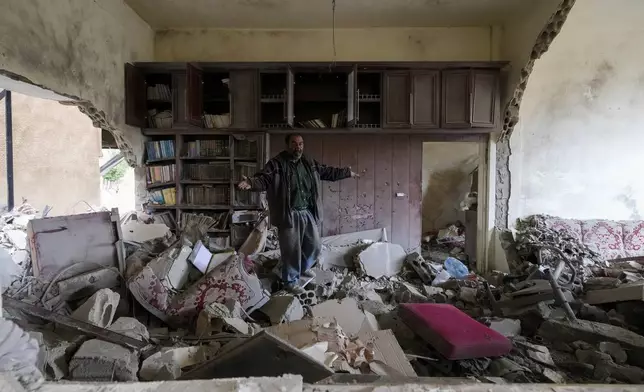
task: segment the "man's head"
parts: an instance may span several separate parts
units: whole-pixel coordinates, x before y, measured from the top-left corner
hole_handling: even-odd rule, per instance
[[[303,137],[299,134],[290,134],[286,136],[285,141],[287,146],[287,150],[292,154],[295,159],[299,159],[303,154],[304,144]]]

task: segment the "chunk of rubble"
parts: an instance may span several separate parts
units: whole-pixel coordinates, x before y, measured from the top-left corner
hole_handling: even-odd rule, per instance
[[[236,300],[228,299],[224,305],[216,302],[206,305],[198,316],[195,329],[198,337],[208,337],[226,331],[247,335],[253,335],[262,329],[258,325],[245,322],[241,317],[242,311],[239,304]]]
[[[547,347],[526,342],[520,342],[520,346],[524,347],[526,350],[526,355],[531,359],[538,363],[549,366],[555,366],[554,362],[550,353]]]
[[[614,361],[619,364],[625,364],[628,358],[626,352],[618,343],[610,342],[600,342],[598,348],[603,353],[609,354]]]
[[[311,308],[313,317],[320,318],[330,318],[335,319],[347,335],[352,338],[357,337],[361,331],[374,331],[379,329],[377,321],[374,315],[359,308],[356,300],[352,298],[346,298],[340,301],[336,300],[328,300]]]
[[[504,319],[496,320],[492,320],[490,323],[489,328],[499,333],[504,336],[509,337],[514,337],[520,335],[521,331],[521,321],[517,319],[510,319],[506,318]]]
[[[406,258],[406,263],[410,265],[419,276],[423,282],[428,285],[431,285],[433,278],[432,276],[435,274],[431,269],[429,265],[422,256],[418,252],[414,252],[409,254]]]
[[[398,274],[401,270],[405,260],[406,256],[404,249],[400,245],[391,243],[378,242],[372,244],[362,251],[357,256],[357,260],[359,267],[365,274],[374,278],[379,278],[385,276],[390,277]]]
[[[120,295],[117,293],[109,289],[101,289],[95,293],[85,302],[71,314],[71,317],[97,326],[103,328],[109,327],[112,322],[120,300]]]
[[[206,346],[189,346],[191,347],[165,348],[147,358],[143,361],[139,375],[141,380],[150,381],[175,380],[180,377],[183,369],[204,362],[213,358],[216,352],[216,347]]]
[[[273,295],[269,301],[261,308],[258,310],[268,316],[271,323],[274,324],[299,320],[304,317],[304,311],[299,299],[291,295]]]
[[[10,286],[15,280],[19,279],[22,273],[21,269],[12,259],[11,255],[4,249],[0,247],[0,287],[5,288]]]
[[[423,303],[428,301],[428,298],[418,289],[410,283],[402,281],[397,283],[397,289],[395,294],[395,298],[398,303]]]
[[[119,285],[120,281],[120,274],[116,269],[106,268],[102,268],[65,279],[58,282],[58,288],[62,300],[74,300],[92,295],[98,290],[103,289],[110,289]]]
[[[544,368],[542,372],[543,376],[551,382],[557,384],[564,384],[566,380],[563,374],[554,370],[548,368]]]

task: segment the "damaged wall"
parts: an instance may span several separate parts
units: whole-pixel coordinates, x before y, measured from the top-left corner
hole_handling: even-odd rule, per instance
[[[331,61],[333,57],[333,35],[331,29],[265,30],[236,29],[192,29],[160,31],[156,34],[155,55],[157,61]],[[427,28],[382,28],[360,29],[336,29],[335,35],[336,51],[336,60],[343,61],[477,61],[498,60],[498,44],[500,40],[498,29],[486,26],[481,27]]]
[[[104,128],[114,128],[122,137],[121,146],[128,154],[128,158],[141,157],[143,148],[140,130],[124,126],[124,62],[153,60],[154,33],[144,21],[121,0],[96,0],[92,1],[64,0],[51,1],[45,0],[7,0],[2,2],[2,11],[0,15],[0,73],[15,75],[63,95],[86,101],[83,105],[85,111],[89,112],[97,124]]]
[[[460,210],[460,203],[470,190],[471,182],[471,174],[478,165],[479,143],[457,142],[423,142],[422,171],[422,228],[423,232],[438,230],[455,221],[465,222],[465,212]]]
[[[92,205],[100,205],[100,177],[98,165],[101,139],[100,130],[92,126],[92,121],[75,107],[62,105],[55,101],[31,97],[13,92],[12,97],[13,141],[14,163],[14,192],[15,204],[19,205],[23,198],[40,211],[47,205],[54,207],[50,215],[58,215],[86,212],[88,206],[78,201],[84,201]],[[5,136],[6,130],[4,100],[0,106],[0,175],[0,204],[5,206],[7,201]]]
[[[527,86],[520,112],[520,120],[511,137],[512,154],[510,158],[510,167],[512,174],[512,195],[510,201],[510,221],[529,214],[543,213],[576,218],[641,219],[644,200],[644,186],[639,179],[639,170],[644,163],[641,147],[644,142],[644,135],[639,126],[644,120],[644,76],[641,47],[644,37],[640,17],[644,12],[644,3],[637,0],[583,0],[574,6],[563,29],[548,51],[535,65]]]

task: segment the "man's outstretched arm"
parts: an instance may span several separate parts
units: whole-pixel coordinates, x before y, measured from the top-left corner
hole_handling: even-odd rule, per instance
[[[277,170],[277,165],[274,160],[270,160],[264,167],[263,169],[251,177],[243,177],[241,182],[238,185],[239,189],[255,191],[259,192],[266,191],[273,182],[274,176]]]
[[[315,167],[319,174],[321,180],[326,181],[336,181],[352,177],[360,177],[357,173],[352,172],[349,167],[343,168],[338,168],[325,165],[318,162],[314,160]]]

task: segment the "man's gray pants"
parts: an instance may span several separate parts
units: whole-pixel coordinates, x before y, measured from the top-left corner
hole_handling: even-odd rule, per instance
[[[291,213],[293,223],[293,227],[279,229],[279,241],[281,256],[282,268],[281,275],[282,281],[286,284],[299,282],[300,274],[310,269],[318,258],[321,251],[321,243],[318,228],[314,218],[309,210],[293,210]]]

